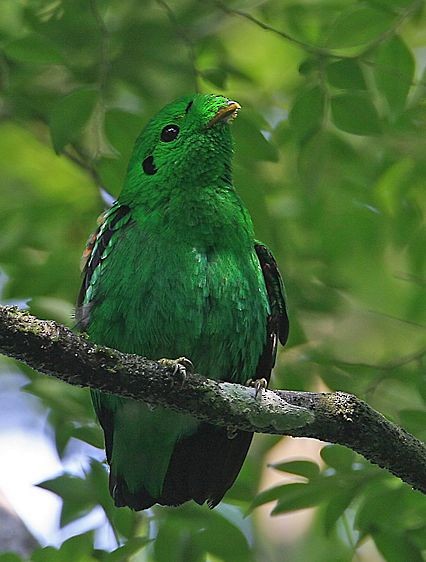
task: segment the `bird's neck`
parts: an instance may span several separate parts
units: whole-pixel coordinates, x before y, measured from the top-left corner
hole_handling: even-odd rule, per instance
[[[232,244],[235,237],[241,241],[253,237],[251,222],[239,197],[230,183],[219,180],[215,183],[191,189],[186,189],[181,187],[170,190],[166,199],[157,199],[155,204],[153,199],[147,204],[143,205],[137,204],[133,205],[133,215],[144,230],[149,229],[163,237],[171,237],[176,241],[185,241],[195,246],[201,245],[206,247],[227,245]]]

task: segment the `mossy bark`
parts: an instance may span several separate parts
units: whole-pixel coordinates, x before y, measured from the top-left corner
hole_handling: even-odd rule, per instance
[[[135,355],[127,355],[113,349],[95,345],[87,339],[52,321],[40,320],[14,307],[0,307],[0,353],[23,362],[39,372],[56,377],[70,384],[92,388],[157,405],[165,406],[177,411],[190,413],[199,419],[221,426],[255,432],[314,438],[347,446],[397,476],[415,488],[426,493],[426,445],[354,396],[340,392],[330,393],[318,393],[276,390],[266,390],[256,399],[254,389],[231,383],[219,383],[197,374],[174,375],[173,370],[154,361]]]

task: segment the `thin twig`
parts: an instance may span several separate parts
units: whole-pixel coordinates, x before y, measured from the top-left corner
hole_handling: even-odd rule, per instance
[[[359,53],[355,55],[350,55],[336,54],[336,49],[321,47],[307,43],[294,37],[289,34],[270,25],[257,18],[251,14],[242,10],[230,8],[221,0],[212,0],[225,14],[238,16],[247,20],[264,30],[272,33],[300,47],[307,52],[319,56],[328,58],[349,59],[361,59],[370,53],[376,47],[390,37],[395,34],[401,25],[423,4],[423,0],[416,0],[401,12],[390,27],[374,39]]]
[[[388,361],[380,364],[370,364],[362,362],[352,362],[339,360],[334,363],[340,366],[367,368],[383,371],[391,371],[423,358],[426,354],[426,348],[422,346],[422,348],[406,355]]]

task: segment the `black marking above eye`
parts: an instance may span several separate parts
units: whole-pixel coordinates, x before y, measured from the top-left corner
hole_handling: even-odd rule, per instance
[[[176,139],[178,135],[180,130],[178,125],[172,124],[166,126],[162,129],[160,137],[162,141],[166,142],[170,142]]]
[[[154,160],[152,155],[150,155],[143,160],[142,165],[143,171],[148,175],[154,175],[157,171]]]
[[[193,100],[191,100],[188,104],[185,110],[185,114],[187,114],[191,108],[193,104]]]

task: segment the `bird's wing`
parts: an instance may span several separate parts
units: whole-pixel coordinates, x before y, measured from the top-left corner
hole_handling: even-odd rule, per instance
[[[75,315],[77,322],[77,329],[83,331],[87,328],[91,304],[95,291],[95,286],[101,272],[106,263],[106,259],[115,241],[114,234],[122,230],[122,227],[130,221],[130,207],[116,203],[111,208],[102,213],[98,219],[98,228],[92,233],[87,242],[81,261],[81,267],[83,280],[77,300]]]
[[[130,223],[130,207],[116,203],[98,217],[98,228],[89,238],[82,256],[81,265],[83,279],[81,288],[78,296],[75,314],[77,322],[76,328],[81,331],[85,331],[90,321],[90,310],[96,296],[96,286],[103,269],[108,263],[107,257],[116,241],[117,235],[126,226]],[[113,414],[103,402],[102,393],[92,389],[91,394],[94,407],[105,434],[105,445],[108,460],[111,460],[113,432]]]
[[[262,243],[255,241],[255,250],[262,270],[270,306],[270,313],[267,325],[267,337],[263,352],[260,358],[254,379],[264,378],[269,381],[271,371],[275,363],[276,356],[277,338],[283,346],[287,342],[289,331],[289,323],[286,305],[284,285],[275,259],[270,250]]]

